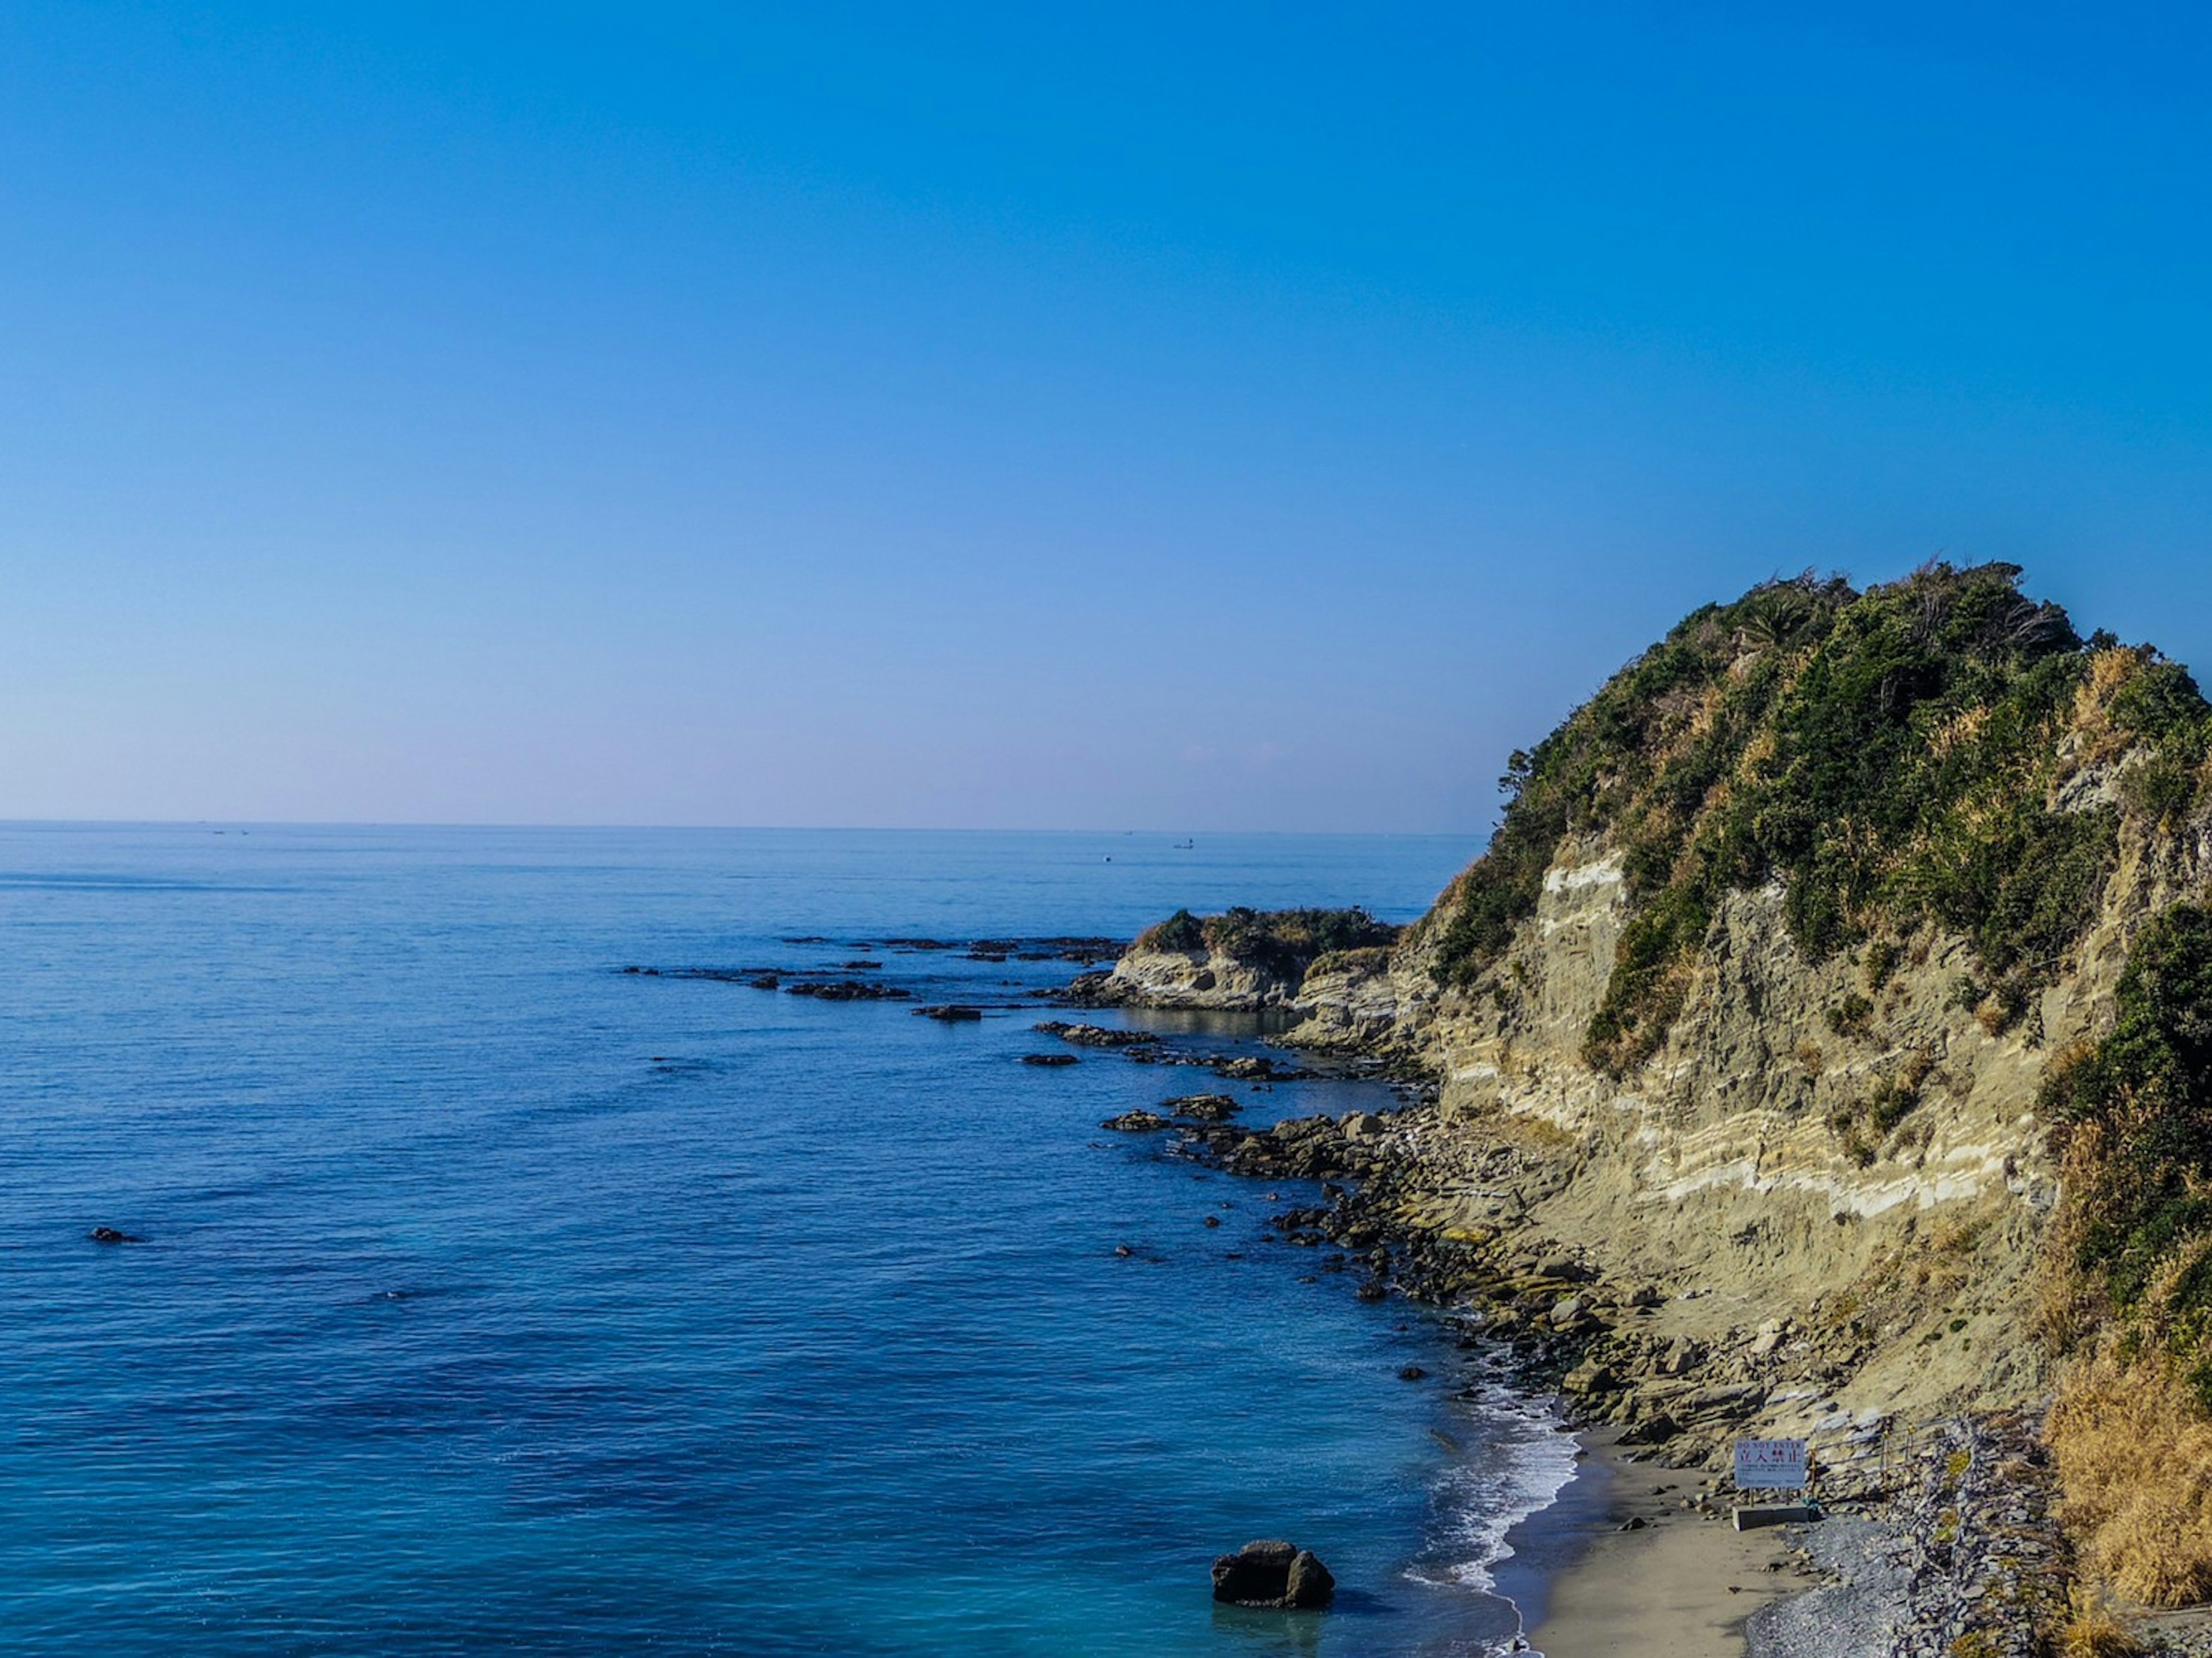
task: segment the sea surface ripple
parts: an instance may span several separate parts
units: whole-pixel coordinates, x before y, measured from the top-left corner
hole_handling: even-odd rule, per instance
[[[859,958],[922,999],[1013,1003],[1073,966],[884,948],[890,938],[1127,935],[1176,908],[1358,902],[1409,920],[1474,850],[1460,839],[1126,835],[0,825],[0,1655],[485,1653],[1436,1655],[1495,1651],[1516,1625],[1490,1582],[1504,1524],[1558,1489],[1571,1448],[1538,1409],[1494,1390],[1455,1399],[1445,1333],[1405,1303],[1364,1306],[1305,1253],[1263,1242],[1266,1190],[1198,1172],[1097,1123],[1211,1079],[1095,1054],[1065,1070],[1024,1067],[1034,1007],[941,1026],[896,1001],[831,1005],[720,981],[623,973],[624,966],[817,969]],[[1296,1616],[1214,1608],[1205,1590],[1213,1553],[1276,1533],[1319,1550],[1345,1586],[1337,1610]],[[1376,1084],[1238,1086],[1255,1120],[1378,1103]],[[1250,1033],[1220,1028],[1178,1039],[1220,1050]],[[89,1242],[94,1224],[143,1236],[143,1245]]]

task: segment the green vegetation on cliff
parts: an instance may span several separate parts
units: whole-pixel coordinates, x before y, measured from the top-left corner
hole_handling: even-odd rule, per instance
[[[2044,1333],[2073,1356],[2050,1420],[2050,1436],[2067,1493],[2066,1515],[2085,1565],[2130,1594],[2157,1606],[2188,1605],[2212,1594],[2212,912],[2184,903],[2162,912],[2137,935],[2116,994],[2113,1025],[2105,1036],[2059,1057],[2047,1072],[2039,1102],[2063,1145],[2063,1199],[2049,1240]]]
[[[2044,1086],[2040,1105],[2065,1138],[2073,1265],[2121,1315],[2163,1345],[2203,1406],[2212,1409],[2212,912],[2181,904],[2161,914],[2137,938],[2118,989],[2115,1026],[2103,1040],[2054,1064]]]
[[[1972,941],[1981,972],[1971,992],[2002,1022],[2019,1017],[2086,927],[2118,852],[2118,810],[2062,791],[2085,765],[2135,750],[2149,756],[2125,773],[2128,809],[2163,820],[2187,812],[2202,797],[2212,713],[2184,670],[2102,635],[2085,643],[2060,608],[2021,595],[2017,566],[1936,564],[1860,593],[1838,579],[1779,580],[1695,612],[1618,675],[1533,751],[1512,756],[1507,812],[1489,851],[1446,891],[1432,916],[1438,980],[1468,987],[1495,965],[1519,923],[1534,912],[1545,873],[1569,836],[1589,835],[1621,857],[1632,905],[1607,993],[1587,1032],[1591,1062],[1620,1075],[1656,1053],[1681,1010],[1705,937],[1728,893],[1780,881],[1791,935],[1811,960],[1933,923]]]

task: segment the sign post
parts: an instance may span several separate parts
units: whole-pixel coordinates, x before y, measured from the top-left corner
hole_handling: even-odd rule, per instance
[[[1805,1491],[1811,1478],[1807,1442],[1802,1439],[1742,1439],[1735,1442],[1734,1483],[1740,1491]],[[1738,1531],[1819,1519],[1820,1511],[1810,1501],[1802,1500],[1796,1503],[1740,1506],[1734,1510],[1733,1523]]]

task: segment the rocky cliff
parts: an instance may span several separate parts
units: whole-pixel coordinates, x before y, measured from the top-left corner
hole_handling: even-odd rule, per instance
[[[2205,884],[2211,714],[2185,671],[2024,597],[2014,567],[1936,567],[1867,592],[1805,578],[1689,616],[1507,772],[1510,803],[1489,851],[1391,944],[1326,952],[1272,976],[1222,948],[1166,994],[1280,1008],[1300,1019],[1291,1041],[1386,1054],[1436,1079],[1438,1104],[1401,1119],[1392,1197],[1399,1218],[1459,1264],[1457,1284],[1512,1327],[1541,1309],[1523,1284],[1545,1255],[1598,1279],[1573,1315],[1600,1321],[1576,1377],[1595,1413],[1707,1457],[1729,1430],[1807,1430],[1839,1445],[1879,1423],[2045,1403],[2062,1366],[2152,1365],[2187,1410],[2211,1401],[2212,1132],[2191,1139],[2212,1084],[2212,1004],[2159,1003],[2148,1061],[2126,1010],[2150,997],[2139,945],[2188,909]],[[1156,939],[1115,970],[1132,999],[1164,983]],[[2182,1586],[2212,1593],[2212,1547]]]

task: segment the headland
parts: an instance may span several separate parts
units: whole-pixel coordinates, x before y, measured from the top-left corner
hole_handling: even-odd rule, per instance
[[[1327,1202],[1276,1218],[1285,1240],[1349,1251],[1370,1297],[1405,1292],[1442,1305],[1601,1435],[1622,1505],[1585,1566],[1561,1581],[1536,1643],[1555,1658],[1608,1650],[1642,1607],[1638,1649],[1731,1650],[2021,1655],[2122,1630],[2131,1615],[2212,1598],[2212,710],[2183,668],[2025,597],[2014,566],[1934,566],[1861,593],[1839,580],[1779,580],[1686,617],[1506,772],[1510,805],[1489,850],[1402,931],[1352,910],[1172,915],[1068,992],[1079,1005],[1271,1010],[1292,1048],[1389,1069],[1418,1091],[1397,1112],[1289,1121],[1267,1132],[1198,1121],[1171,1129],[1192,1155],[1239,1173],[1328,1181]],[[1779,1533],[1724,1533],[1730,1447],[1741,1436],[1806,1439],[1828,1521]]]

